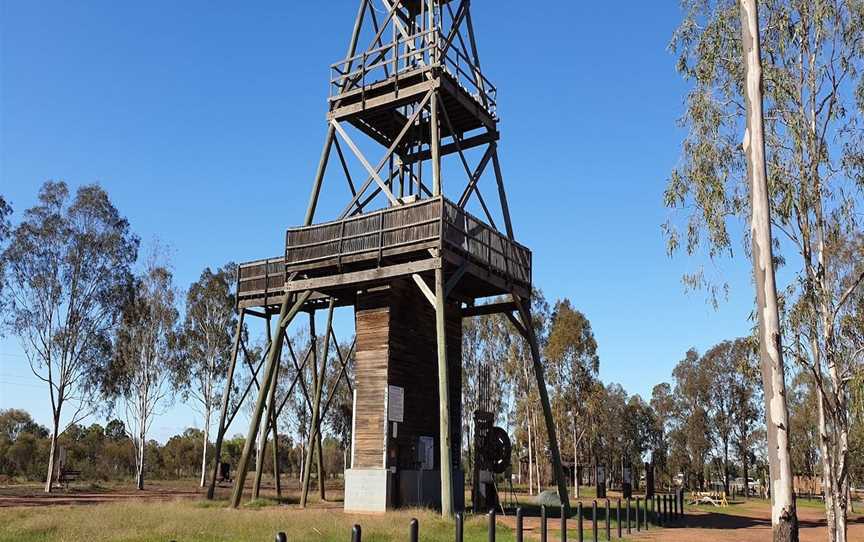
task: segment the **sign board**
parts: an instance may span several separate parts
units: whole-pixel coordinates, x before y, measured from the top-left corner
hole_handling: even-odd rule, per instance
[[[388,386],[388,420],[401,423],[404,417],[404,389],[400,387],[390,385],[392,386]]]
[[[434,470],[434,438],[430,436],[420,436],[418,439],[418,460],[421,470]]]
[[[605,466],[597,466],[596,477],[597,484],[605,484],[606,479]]]
[[[623,482],[626,484],[631,484],[632,482],[631,472],[631,468],[629,467],[624,467],[623,470]]]

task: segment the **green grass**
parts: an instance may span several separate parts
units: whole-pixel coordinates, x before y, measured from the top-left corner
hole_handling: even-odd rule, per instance
[[[276,532],[285,531],[290,541],[343,542],[349,540],[352,524],[362,525],[364,542],[394,542],[407,540],[410,519],[415,517],[419,519],[421,541],[453,542],[453,522],[443,519],[433,511],[416,509],[394,512],[383,515],[347,515],[337,508],[300,510],[294,506],[285,506],[266,498],[237,510],[226,508],[224,501],[211,502],[184,500],[157,503],[133,501],[94,505],[0,508],[0,541],[37,542],[161,541],[195,542],[200,541],[272,541]],[[468,516],[465,525],[465,542],[487,541],[487,518]],[[497,527],[498,541],[507,542],[514,540],[514,533],[501,519]],[[550,520],[550,536],[557,541],[558,519]],[[568,526],[569,539],[576,540],[575,519]],[[591,539],[588,530],[585,539]]]

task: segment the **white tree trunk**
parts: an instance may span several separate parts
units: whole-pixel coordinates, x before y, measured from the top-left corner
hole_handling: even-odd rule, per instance
[[[785,374],[773,258],[770,210],[765,160],[764,124],[762,100],[762,69],[761,65],[757,0],[740,0],[743,53],[746,70],[745,97],[747,108],[747,127],[743,143],[750,178],[752,254],[756,289],[760,350],[766,408],[768,455],[771,482],[773,538],[775,542],[798,542],[798,525],[793,493],[791,460],[789,451],[788,412],[786,403]]]
[[[51,493],[53,489],[53,484],[55,477],[55,465],[57,457],[58,449],[57,447],[59,434],[59,417],[56,413],[53,418],[49,457],[48,468],[44,490],[45,493]]]
[[[212,407],[209,401],[208,401],[205,406],[203,434],[203,440],[202,461],[201,466],[200,487],[204,487],[206,482],[207,460],[207,454],[209,442],[209,436],[210,422]]]

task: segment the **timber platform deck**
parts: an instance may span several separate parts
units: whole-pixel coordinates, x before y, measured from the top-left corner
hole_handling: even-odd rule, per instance
[[[350,305],[358,290],[384,285],[395,277],[413,275],[430,275],[435,268],[443,268],[453,296],[466,300],[515,292],[528,296],[532,281],[531,250],[508,238],[447,199],[437,197],[316,225],[288,229],[284,256],[240,264],[238,274],[238,304],[240,308],[277,306],[287,293],[311,290],[321,297],[333,296]]]
[[[488,134],[481,142],[497,139],[496,88],[456,46],[450,46],[437,29],[406,36],[397,35],[394,41],[333,64],[331,68],[329,119],[348,122],[362,132],[386,147],[393,142],[408,119],[404,111],[419,104],[431,89],[440,89],[440,104],[445,118],[441,125],[441,137],[461,136],[478,129],[485,129]],[[429,118],[422,118],[402,141],[404,149],[429,141]]]

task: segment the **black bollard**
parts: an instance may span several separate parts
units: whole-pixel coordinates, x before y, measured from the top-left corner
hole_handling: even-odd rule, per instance
[[[649,530],[649,524],[652,519],[652,515],[651,508],[649,505],[653,504],[653,497],[646,496],[644,503],[644,526],[646,531]]]
[[[605,514],[606,541],[611,541],[611,512],[610,501],[608,498],[606,499]]]
[[[627,508],[626,509],[626,530],[627,534],[631,534],[632,531],[631,512],[632,503],[631,498],[627,498],[626,501]]]
[[[495,542],[496,538],[496,513],[494,508],[489,511],[488,516],[488,542]]]
[[[455,528],[456,528],[455,538],[455,542],[463,542],[464,525],[464,521],[463,514],[460,512],[456,514]]]
[[[637,532],[641,532],[641,518],[642,514],[640,512],[641,505],[640,507],[641,498],[636,496],[635,505],[635,514],[636,528]]]
[[[547,514],[545,505],[541,505],[541,523],[540,527],[541,531],[540,533],[541,537],[541,542],[547,542]]]
[[[351,538],[352,542],[362,542],[362,530],[360,524],[355,524],[352,529],[352,534]]]
[[[583,527],[583,506],[581,501],[579,501],[577,507],[577,532],[578,542],[584,542]],[[566,542],[566,533],[562,535],[562,542]]]
[[[616,515],[617,533],[619,540],[622,536],[622,524],[621,505],[621,501],[620,497],[617,501],[617,511]]]
[[[592,503],[592,528],[593,542],[598,542],[598,527],[597,520],[598,522],[597,509],[597,502],[595,499]]]
[[[278,532],[275,538],[275,542],[287,542],[287,537],[286,533],[282,532]]]
[[[523,542],[523,512],[521,507],[518,507],[516,511],[516,542]]]
[[[658,526],[662,526],[662,511],[660,503],[660,495],[655,495],[654,499],[654,503],[655,523]]]
[[[561,542],[566,542],[567,538],[567,518],[564,507],[561,507],[560,524],[561,533],[560,538]],[[578,509],[581,516],[581,502],[578,503]],[[581,536],[579,541],[581,542]]]
[[[418,542],[419,538],[419,523],[416,518],[412,518],[410,525],[410,542]]]

